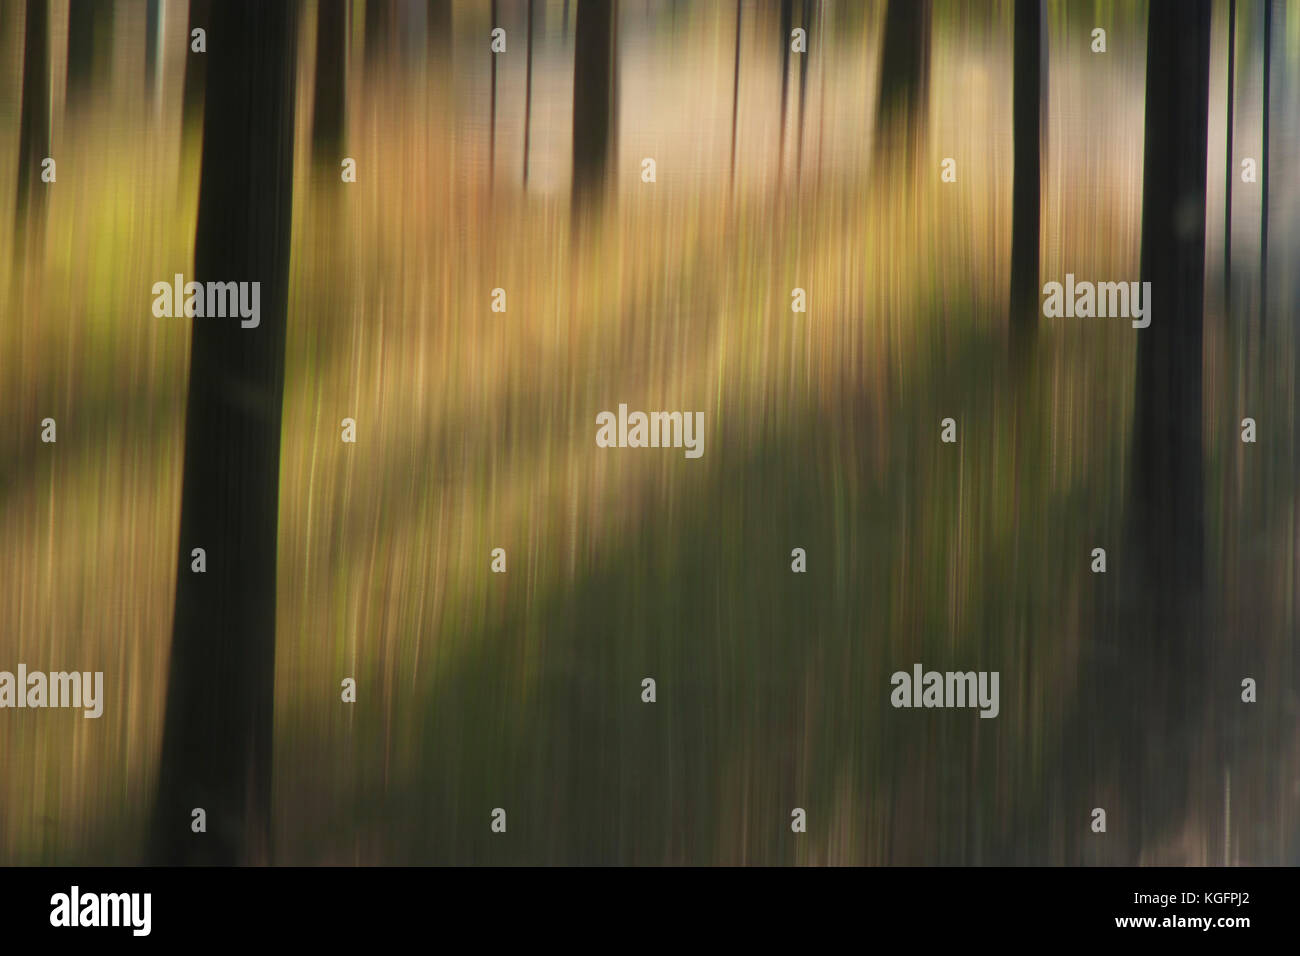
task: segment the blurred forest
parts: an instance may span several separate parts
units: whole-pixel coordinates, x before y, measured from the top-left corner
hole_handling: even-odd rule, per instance
[[[0,3],[0,560],[0,669],[104,671],[104,716],[34,709],[0,711],[0,863],[1246,864],[1300,864],[1300,501],[1300,5],[1294,0],[609,0],[5,0]],[[151,286],[175,275],[264,280],[262,326],[153,316]],[[705,455],[597,448],[594,416],[618,407],[705,411]],[[1001,672],[1001,714],[891,708],[890,673],[925,668]],[[1082,280],[1153,281],[1153,321],[1042,318],[1041,286],[1069,273]],[[211,577],[191,574],[190,547],[208,548]],[[209,833],[190,834],[188,807],[207,806]],[[508,573],[489,573],[492,548],[506,549]],[[807,550],[807,574],[791,573],[791,549]],[[791,833],[792,808],[807,809],[807,833]],[[939,442],[945,417],[957,420],[958,443]],[[1107,809],[1107,833],[1090,831],[1093,807]],[[57,444],[40,441],[43,418],[57,420]],[[1258,703],[1241,702],[1244,677],[1258,681]],[[642,678],[657,680],[657,703],[641,702]],[[508,811],[508,833],[488,828],[496,807]]]

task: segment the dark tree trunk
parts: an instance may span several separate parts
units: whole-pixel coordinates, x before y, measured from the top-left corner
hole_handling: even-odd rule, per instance
[[[735,53],[733,71],[733,107],[730,156],[730,187],[734,190],[736,159],[736,149],[738,125],[738,101],[742,24],[743,0],[736,0],[736,16]]]
[[[572,193],[575,211],[604,192],[614,127],[614,66],[615,0],[578,0],[575,48],[572,163],[573,167]]]
[[[1230,0],[1228,17],[1227,80],[1226,109],[1225,187],[1223,289],[1223,305],[1225,313],[1231,312],[1231,248],[1233,183],[1236,174],[1233,151],[1234,135],[1235,81],[1235,50],[1236,0]]]
[[[1043,0],[1016,0],[1014,32],[1013,126],[1014,149],[1011,260],[1010,320],[1013,333],[1021,341],[1037,327],[1039,306],[1040,192],[1043,54],[1045,22]]]
[[[928,96],[930,36],[930,0],[888,0],[882,45],[879,94],[876,123],[877,132],[876,153],[878,159],[888,159],[888,153],[898,148],[897,135],[909,139],[922,131],[927,114]]]
[[[1136,748],[1131,780],[1136,787],[1127,808],[1139,846],[1168,826],[1178,826],[1187,807],[1195,731],[1200,728],[1206,651],[1202,607],[1204,552],[1202,431],[1202,356],[1210,26],[1210,0],[1151,0],[1148,25],[1141,267],[1141,280],[1151,283],[1150,326],[1138,331],[1133,463],[1132,546],[1126,560],[1133,562],[1139,622],[1124,669],[1135,683],[1118,696],[1141,702],[1125,747]]]
[[[146,7],[145,79],[145,91],[147,97],[152,97],[159,86],[159,78],[158,74],[162,60],[161,53],[162,38],[160,33],[161,13],[161,0],[148,0]]]
[[[347,0],[319,0],[318,15],[312,127],[312,154],[314,164],[336,167],[341,159],[346,117],[347,19]]]
[[[110,59],[113,19],[113,3],[97,0],[71,0],[69,11],[65,100],[70,104],[78,104],[99,84],[104,84]]]
[[[427,13],[427,50],[430,58],[441,61],[448,56],[452,48],[452,17],[451,0],[428,0]]]
[[[365,31],[364,44],[366,73],[373,73],[392,52],[393,26],[395,18],[391,0],[365,0]]]
[[[94,54],[94,13],[100,5],[88,0],[70,0],[68,28],[65,99],[70,103],[78,99],[90,85],[91,67]]]
[[[238,319],[193,319],[173,640],[151,850],[153,863],[232,864],[269,861],[279,455],[289,266],[293,153],[296,4],[223,0],[212,7],[208,50],[215,82],[207,87],[194,271],[196,281],[260,281],[260,325],[243,329]],[[207,573],[191,572],[191,548],[206,548]],[[207,833],[191,833],[191,810],[206,810]]]
[[[489,177],[489,189],[493,188],[495,177],[495,155],[498,73],[498,58],[501,54],[490,50],[491,64],[490,114],[489,159],[488,167]],[[490,9],[491,26],[494,31],[499,25],[498,0],[491,0]]]
[[[1260,318],[1261,338],[1268,333],[1268,244],[1269,222],[1270,137],[1271,61],[1272,37],[1272,0],[1264,0],[1262,116],[1262,135],[1260,173],[1261,190],[1260,263]]]
[[[50,89],[48,0],[28,0],[26,7],[17,181],[16,232],[21,238],[27,226],[27,237],[35,248],[43,235],[46,184],[41,182],[41,164],[50,151]]]
[[[527,38],[525,105],[522,182],[525,190],[527,189],[529,174],[529,149],[530,145],[532,89],[534,33],[535,0],[526,0],[527,8],[527,25],[526,30]]]
[[[196,127],[202,115],[205,91],[206,66],[208,53],[196,53],[192,48],[194,30],[198,28],[208,30],[210,20],[211,0],[190,0],[188,27],[186,39],[186,64],[182,97],[183,125],[186,132]]]
[[[779,142],[777,160],[777,181],[779,189],[783,170],[785,147],[790,48],[793,19],[793,0],[780,0],[781,66],[781,86],[779,116]]]
[[[1171,559],[1149,569],[1167,583],[1199,582],[1201,571],[1201,390],[1209,35],[1209,0],[1152,0],[1149,25],[1142,234],[1142,280],[1151,282],[1154,305],[1150,327],[1135,331],[1138,338],[1138,375],[1135,461],[1138,505],[1150,532],[1145,538],[1149,546],[1163,548]]]
[[[796,153],[796,175],[801,179],[805,124],[806,90],[807,74],[813,39],[813,23],[815,15],[810,9],[818,0],[800,0],[800,15],[801,25],[805,31],[807,47],[806,51],[801,54],[799,92],[799,126]]]

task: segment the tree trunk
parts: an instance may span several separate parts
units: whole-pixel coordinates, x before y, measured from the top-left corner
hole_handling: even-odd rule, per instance
[[[614,128],[614,62],[615,0],[578,0],[575,48],[572,164],[573,171],[572,192],[575,213],[597,199],[604,193]]]
[[[1014,169],[1011,259],[1010,320],[1013,336],[1022,341],[1037,327],[1039,307],[1040,197],[1042,86],[1045,20],[1042,0],[1015,0],[1013,104]]]
[[[426,29],[427,33],[427,47],[429,58],[440,61],[449,55],[452,47],[452,19],[451,0],[428,0]]]
[[[318,13],[313,115],[312,120],[312,154],[314,164],[336,168],[341,160],[346,117],[347,19],[347,0],[319,0]]]
[[[160,72],[162,61],[162,13],[161,0],[148,0],[146,7],[145,77],[145,88],[146,98],[153,98],[160,87]]]
[[[879,93],[876,123],[876,156],[878,161],[891,162],[890,154],[900,146],[910,146],[923,132],[927,118],[930,38],[930,0],[888,0],[882,44]]]
[[[733,70],[733,106],[730,155],[730,187],[733,193],[735,185],[736,151],[738,124],[738,93],[739,89],[742,24],[743,0],[736,0],[735,52]]]
[[[374,73],[392,51],[394,13],[391,0],[365,0],[365,35],[364,40],[366,74]]]
[[[490,192],[494,185],[495,175],[496,127],[498,84],[498,58],[501,54],[490,50],[491,64],[490,111],[489,156],[488,168],[489,184]],[[490,14],[491,26],[494,31],[499,25],[498,0],[491,0],[490,7]]]
[[[39,250],[43,239],[47,184],[40,181],[42,161],[50,154],[50,89],[48,0],[28,0],[26,8],[17,181],[17,200],[15,214],[17,243],[21,246],[26,239],[31,248]]]
[[[779,141],[777,159],[777,186],[779,191],[783,173],[786,135],[786,127],[790,48],[793,19],[793,0],[780,0],[781,83],[779,118]]]
[[[1199,582],[1201,570],[1201,390],[1209,40],[1209,0],[1151,0],[1149,29],[1142,232],[1142,280],[1151,282],[1154,308],[1150,327],[1134,331],[1138,338],[1138,375],[1135,462],[1139,505],[1151,532],[1145,540],[1167,552],[1170,560],[1151,570],[1169,583]]]
[[[260,325],[243,329],[238,318],[196,318],[193,322],[173,639],[151,849],[153,863],[239,864],[269,861],[279,459],[291,224],[296,4],[222,0],[213,7],[208,35],[212,74],[222,80],[207,86],[194,271],[196,280],[260,282]],[[191,571],[191,549],[206,549],[206,573]],[[191,832],[193,809],[206,811],[207,833]]]
[[[1231,248],[1233,183],[1236,174],[1233,150],[1234,137],[1236,16],[1236,0],[1230,0],[1228,16],[1227,67],[1225,175],[1224,244],[1223,280],[1223,307],[1226,315],[1231,312]]]
[[[527,14],[526,38],[527,42],[525,104],[522,176],[523,189],[527,189],[529,174],[529,156],[531,124],[532,87],[534,39],[535,0],[526,0]]]
[[[1266,336],[1269,325],[1268,318],[1268,253],[1270,170],[1270,119],[1272,24],[1272,0],[1264,0],[1262,103],[1262,134],[1260,171],[1261,193],[1260,258],[1260,318],[1261,340]]]
[[[1123,696],[1142,701],[1129,737],[1137,749],[1133,776],[1137,789],[1127,810],[1136,816],[1135,838],[1178,825],[1187,809],[1194,731],[1200,728],[1205,662],[1203,607],[1204,549],[1202,431],[1202,355],[1210,25],[1210,0],[1151,0],[1148,26],[1141,280],[1151,283],[1150,326],[1136,331],[1138,355],[1134,423],[1132,537],[1139,620],[1126,670],[1136,683]]]
[[[97,86],[106,82],[112,44],[113,4],[96,0],[71,0],[69,9],[65,101],[70,104],[79,104]]]
[[[800,0],[800,20],[806,36],[807,49],[801,56],[800,64],[798,137],[796,151],[796,176],[801,180],[805,125],[807,72],[812,49],[815,14],[808,8],[819,0]]]

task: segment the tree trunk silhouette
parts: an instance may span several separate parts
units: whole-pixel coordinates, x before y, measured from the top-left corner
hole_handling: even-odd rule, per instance
[[[319,0],[318,14],[312,126],[312,160],[317,166],[327,165],[335,169],[341,160],[346,117],[347,19],[347,0]]]
[[[427,49],[430,59],[440,61],[448,56],[452,47],[452,17],[451,0],[428,0],[426,29],[427,33]]]
[[[65,99],[69,104],[75,101],[89,88],[95,42],[95,12],[106,5],[94,3],[90,0],[70,0],[68,26]]]
[[[1235,92],[1236,0],[1230,0],[1228,17],[1227,66],[1225,177],[1223,299],[1225,313],[1231,313],[1231,248],[1233,183],[1235,176],[1235,166],[1233,153]]]
[[[1121,697],[1141,701],[1126,745],[1133,749],[1132,784],[1137,788],[1125,810],[1134,816],[1134,839],[1148,841],[1165,827],[1178,825],[1187,809],[1193,742],[1203,708],[1205,656],[1202,598],[1204,563],[1202,428],[1202,354],[1210,31],[1210,0],[1150,0],[1148,31],[1141,259],[1141,280],[1151,283],[1150,327],[1138,329],[1134,428],[1132,524],[1130,529],[1139,623],[1124,670],[1134,683]]]
[[[501,54],[490,50],[491,64],[489,153],[488,171],[490,191],[494,185],[495,171],[496,124],[498,87],[498,58]],[[498,29],[499,23],[498,0],[491,0],[490,9],[490,17],[492,30]]]
[[[529,174],[529,156],[531,125],[532,87],[534,39],[535,0],[526,0],[527,14],[526,38],[527,42],[525,102],[522,181],[524,189],[527,189]]]
[[[113,4],[96,0],[71,0],[69,10],[65,101],[71,105],[79,105],[96,85],[103,85],[107,78],[112,42]]]
[[[1039,307],[1041,175],[1042,133],[1042,87],[1045,20],[1043,0],[1016,0],[1014,31],[1013,124],[1013,197],[1011,258],[1010,321],[1013,336],[1021,343],[1037,328]]]
[[[365,0],[365,30],[364,45],[366,74],[373,74],[388,55],[392,53],[393,27],[395,18],[391,0]]]
[[[883,34],[876,128],[875,154],[878,165],[893,163],[893,152],[902,147],[911,149],[922,134],[927,117],[928,99],[930,32],[930,0],[888,0]]]
[[[146,7],[145,77],[145,88],[146,98],[153,98],[161,85],[159,73],[162,61],[162,37],[161,30],[162,18],[161,0],[148,0]]]
[[[789,76],[789,65],[792,23],[793,25],[793,0],[780,0],[781,83],[779,118],[779,141],[777,159],[777,187],[779,192],[784,167]]]
[[[738,100],[740,69],[743,0],[736,0],[735,55],[733,69],[733,104],[730,159],[730,186],[733,193],[735,184],[736,150],[738,123]]]
[[[614,133],[615,77],[614,64],[615,0],[579,0],[576,19],[574,82],[572,168],[572,196],[575,213],[597,204],[605,189],[609,158]]]
[[[801,54],[799,90],[799,123],[796,153],[796,176],[801,180],[804,142],[807,74],[813,40],[813,25],[816,14],[808,8],[818,0],[800,0],[800,24],[805,31],[805,38],[808,45],[805,53]]]
[[[1151,282],[1155,306],[1150,327],[1138,330],[1138,368],[1136,456],[1137,499],[1150,530],[1147,542],[1166,551],[1170,560],[1150,570],[1170,585],[1198,581],[1201,568],[1201,385],[1209,39],[1208,0],[1152,0],[1149,26],[1142,233],[1142,280]]]
[[[42,163],[50,152],[50,89],[48,0],[27,0],[25,19],[20,128],[17,179],[17,199],[15,213],[15,231],[19,249],[25,244],[38,251],[43,241],[46,200],[46,184],[40,181]]]
[[[193,322],[183,473],[178,569],[168,689],[150,852],[152,863],[232,864],[269,861],[279,457],[291,224],[296,4],[223,0],[213,6],[208,34],[211,75],[221,80],[207,85],[194,269],[196,281],[260,281],[260,325],[245,329],[238,318],[195,318]],[[206,550],[206,573],[191,571],[193,548]],[[191,832],[191,812],[205,810],[207,833]]]
[[[1268,334],[1268,254],[1270,167],[1270,121],[1272,27],[1272,0],[1264,0],[1262,103],[1262,136],[1260,170],[1261,192],[1260,259],[1260,320],[1261,340]]]

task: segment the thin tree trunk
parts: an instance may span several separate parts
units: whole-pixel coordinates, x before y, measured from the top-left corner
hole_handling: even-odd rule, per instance
[[[1261,184],[1260,269],[1260,318],[1261,340],[1267,335],[1268,323],[1268,252],[1270,157],[1270,112],[1272,29],[1272,0],[1264,0],[1263,75],[1262,104],[1262,137],[1260,175]]]
[[[452,17],[451,0],[428,0],[427,13],[427,48],[430,59],[441,61],[447,57],[452,47]]]
[[[1014,32],[1013,121],[1013,200],[1011,258],[1010,322],[1013,334],[1022,344],[1037,327],[1039,306],[1040,251],[1042,82],[1045,21],[1043,0],[1016,0]]]
[[[491,62],[490,123],[490,141],[488,170],[489,174],[489,190],[494,186],[495,174],[495,159],[498,71],[498,53],[490,50]],[[491,0],[490,15],[492,28],[496,29],[499,25],[498,6],[497,0]]]
[[[733,107],[730,158],[730,183],[733,194],[735,185],[736,154],[738,123],[738,100],[742,26],[742,20],[743,0],[736,0],[736,17],[735,54],[733,70]]]
[[[151,98],[160,87],[159,72],[162,61],[162,35],[163,13],[160,0],[148,0],[146,7],[145,79],[146,98]]]
[[[614,129],[614,0],[578,0],[575,46],[573,128],[573,170],[572,193],[575,213],[590,202],[596,202],[604,192]]]
[[[1235,66],[1235,52],[1236,0],[1230,0],[1228,17],[1227,84],[1226,107],[1225,190],[1224,233],[1223,299],[1225,315],[1231,311],[1231,270],[1232,206],[1233,186],[1235,175],[1234,148]]]
[[[289,266],[294,129],[296,4],[224,0],[213,6],[207,55],[218,82],[207,86],[194,270],[196,280],[260,282],[260,325],[245,329],[238,318],[195,318],[193,322],[181,503],[179,557],[172,650],[150,856],[158,864],[232,864],[269,861],[279,457]],[[206,573],[191,571],[191,550],[206,549]],[[206,811],[207,833],[192,832],[192,810]]]
[[[878,165],[893,163],[892,153],[900,144],[896,138],[901,136],[907,146],[923,132],[928,106],[930,28],[931,17],[929,0],[888,0],[882,45],[879,95],[876,122],[876,154]]]
[[[66,71],[65,100],[69,103],[76,101],[90,85],[90,75],[94,51],[95,25],[93,12],[98,5],[88,0],[70,0],[69,8]]]
[[[347,0],[319,0],[314,85],[315,91],[312,121],[312,154],[314,164],[336,167],[341,159],[346,123],[347,17]]]
[[[817,155],[816,181],[815,188],[820,191],[824,164],[824,143],[826,100],[827,55],[829,50],[829,43],[821,47],[823,52],[819,62],[819,103],[817,143],[816,151]]]
[[[781,87],[779,117],[779,142],[777,158],[777,187],[779,192],[783,172],[786,134],[787,100],[790,49],[793,14],[792,0],[780,0],[781,64]]]
[[[96,0],[71,0],[69,8],[65,101],[72,105],[79,105],[97,84],[105,80],[111,47],[113,19],[113,4]]]
[[[392,31],[394,16],[391,0],[365,0],[365,35],[364,40],[365,62],[365,72],[369,75],[375,73],[392,48]]]
[[[811,54],[812,32],[812,16],[809,12],[809,5],[816,0],[800,0],[800,20],[806,36],[807,49],[801,54],[799,92],[799,125],[797,147],[796,176],[801,179],[805,124],[806,86],[808,65]]]
[[[531,125],[532,86],[533,66],[534,26],[535,0],[527,0],[527,24],[526,28],[527,38],[525,112],[522,183],[526,192],[529,176],[529,156]]]
[[[16,230],[19,246],[26,239],[33,249],[39,249],[43,239],[46,199],[44,183],[40,181],[42,161],[50,155],[50,88],[48,0],[28,0],[26,7],[17,180]]]

